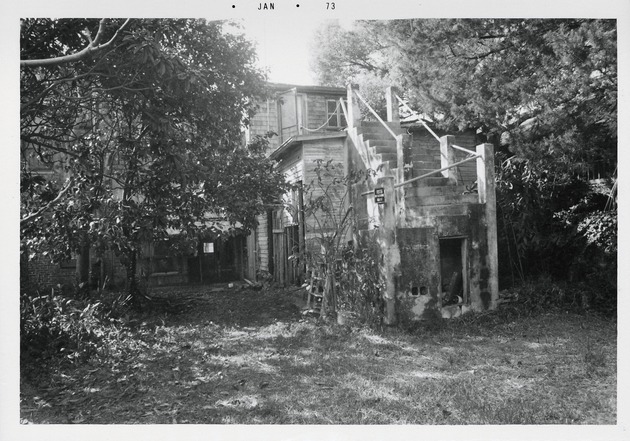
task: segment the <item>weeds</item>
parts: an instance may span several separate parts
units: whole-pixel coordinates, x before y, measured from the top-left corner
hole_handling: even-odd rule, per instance
[[[282,292],[240,292],[210,293],[187,313],[132,316],[125,322],[101,320],[90,329],[103,331],[94,356],[51,368],[50,378],[23,377],[22,414],[24,421],[57,423],[78,422],[94,424],[121,423],[303,424],[614,424],[616,420],[616,324],[596,316],[550,312],[520,315],[502,309],[488,313],[478,313],[447,321],[434,328],[419,326],[412,332],[389,328],[379,331],[363,327],[346,327],[312,318],[303,318]],[[83,307],[53,298],[36,300],[54,311]],[[107,307],[102,305],[92,314],[84,313],[83,320],[102,315]],[[227,307],[236,312],[228,319],[224,313]],[[33,363],[31,367],[42,371],[44,366]],[[37,315],[45,324],[44,314]]]

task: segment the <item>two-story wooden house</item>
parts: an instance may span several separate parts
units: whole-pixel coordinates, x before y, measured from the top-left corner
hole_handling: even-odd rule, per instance
[[[248,272],[250,276],[268,273],[278,283],[293,284],[302,282],[301,268],[293,256],[307,245],[310,236],[318,234],[318,224],[303,213],[304,194],[300,191],[316,178],[315,169],[319,161],[336,163],[345,172],[360,170],[375,170],[374,179],[353,189],[342,203],[354,207],[355,217],[354,233],[372,230],[389,239],[381,241],[383,276],[387,283],[388,321],[411,320],[438,315],[455,316],[470,309],[483,310],[495,307],[498,295],[495,206],[492,145],[477,145],[474,132],[463,132],[453,136],[438,136],[420,117],[401,125],[398,99],[390,88],[386,93],[388,116],[385,122],[370,109],[356,88],[338,88],[271,84],[276,95],[262,104],[249,129],[249,136],[273,131],[278,135],[272,139],[269,156],[277,161],[288,182],[296,185],[284,201],[259,219],[259,226],[247,239]],[[385,201],[375,195],[375,189],[385,193]],[[450,304],[443,303],[446,294]],[[361,113],[371,115],[362,119]]]

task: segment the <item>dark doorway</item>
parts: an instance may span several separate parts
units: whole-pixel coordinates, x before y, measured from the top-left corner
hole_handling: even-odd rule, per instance
[[[189,282],[194,283],[207,284],[240,280],[242,276],[243,267],[244,239],[243,235],[225,238],[215,238],[201,239],[198,244],[197,249],[197,255],[189,260]]]
[[[467,290],[468,286],[467,280],[466,249],[466,238],[439,238],[440,256],[440,267],[441,285],[443,304],[445,305],[458,303],[462,301],[467,304],[468,296]]]

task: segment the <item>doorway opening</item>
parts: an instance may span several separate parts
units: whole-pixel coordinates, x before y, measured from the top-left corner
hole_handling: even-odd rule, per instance
[[[440,266],[440,275],[443,306],[462,303],[466,304],[469,303],[466,252],[466,245],[467,239],[464,237],[439,238]]]
[[[189,271],[189,283],[208,284],[240,280],[243,276],[245,253],[245,236],[240,235],[221,238],[217,237],[201,238],[198,243],[196,256],[190,258],[188,263]]]

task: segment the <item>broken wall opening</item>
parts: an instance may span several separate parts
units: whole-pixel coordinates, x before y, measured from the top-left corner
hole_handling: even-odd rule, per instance
[[[466,250],[467,239],[464,237],[439,238],[440,268],[440,275],[443,306],[461,303],[469,303]]]

